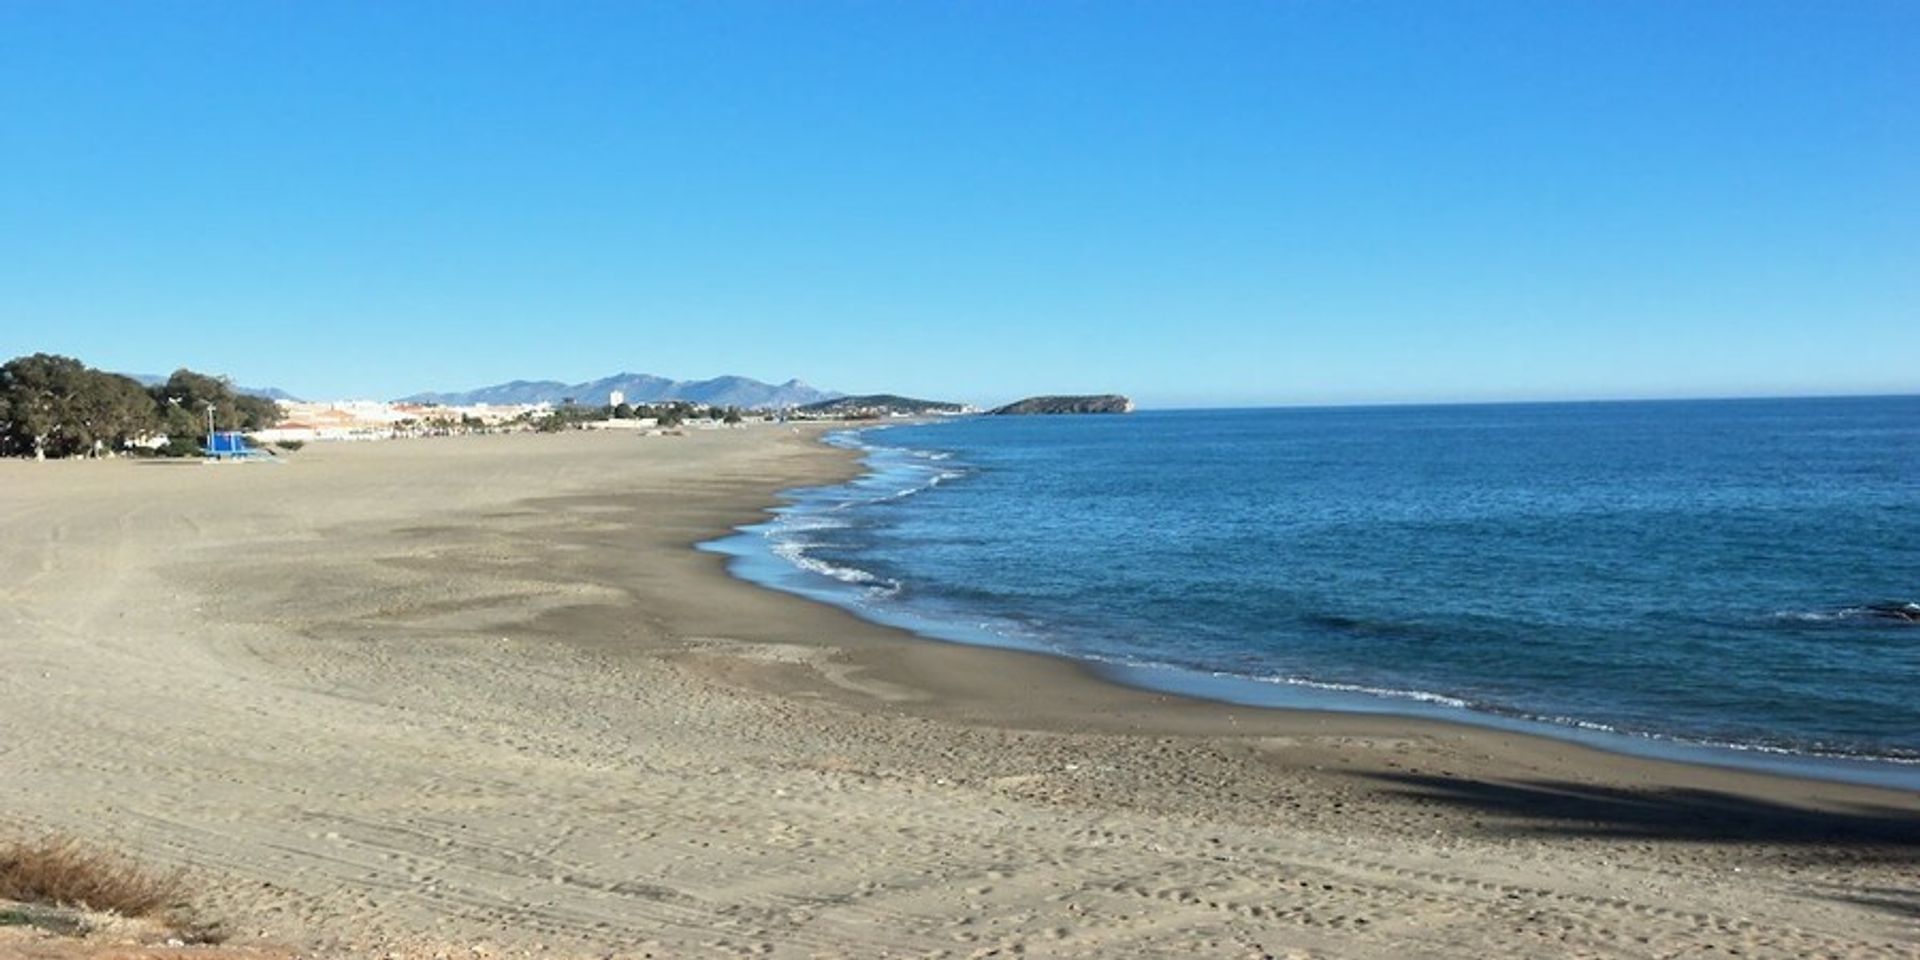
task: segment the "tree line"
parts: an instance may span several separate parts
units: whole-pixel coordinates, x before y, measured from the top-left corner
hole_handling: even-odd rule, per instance
[[[703,408],[689,401],[669,400],[656,403],[629,404],[624,403],[608,408],[608,416],[613,419],[655,419],[661,426],[670,427],[678,426],[690,419],[703,419],[730,424],[737,424],[743,421],[743,411],[734,405],[724,407],[716,405]]]
[[[50,458],[150,452],[144,442],[164,435],[168,442],[151,453],[186,457],[198,453],[208,429],[209,408],[214,430],[255,430],[270,427],[283,417],[279,406],[269,399],[236,393],[229,380],[184,369],[176,370],[165,382],[148,387],[127,376],[94,369],[71,357],[40,353],[15,358],[0,366],[0,456]]]

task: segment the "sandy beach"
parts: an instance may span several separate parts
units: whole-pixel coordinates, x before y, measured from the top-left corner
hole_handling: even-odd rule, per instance
[[[852,476],[852,456],[817,443],[818,430],[761,425],[671,438],[579,433],[308,446],[279,464],[0,461],[0,644],[0,832],[66,831],[187,872],[236,941],[286,945],[307,955],[448,955],[884,957],[1909,957],[1920,955],[1920,794],[1619,757],[1556,741],[1387,717],[1251,710],[1114,687],[1061,660],[926,642],[727,577],[721,558],[690,548],[756,516],[785,488]]]

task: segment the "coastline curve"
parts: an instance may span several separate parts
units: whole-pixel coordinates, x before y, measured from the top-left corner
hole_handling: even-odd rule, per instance
[[[1920,792],[1920,758],[1813,752],[1757,743],[1719,742],[1648,731],[1631,731],[1573,716],[1538,716],[1439,692],[1340,682],[1304,676],[1256,676],[1147,659],[1072,651],[1048,642],[1045,630],[1025,621],[900,602],[907,584],[890,572],[821,559],[812,552],[860,506],[904,500],[965,477],[971,469],[950,451],[869,442],[869,438],[896,425],[886,424],[826,432],[816,440],[859,458],[861,470],[848,482],[786,489],[767,517],[695,546],[725,558],[726,572],[742,581],[836,607],[874,624],[908,633],[922,641],[1009,650],[1064,660],[1099,680],[1130,688],[1228,705],[1285,711],[1398,717],[1561,741],[1629,757],[1766,774]]]

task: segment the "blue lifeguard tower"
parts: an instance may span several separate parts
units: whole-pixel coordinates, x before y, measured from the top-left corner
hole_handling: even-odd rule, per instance
[[[208,441],[202,452],[213,460],[247,459],[272,456],[267,451],[249,446],[243,433],[236,431],[221,431],[208,434]]]

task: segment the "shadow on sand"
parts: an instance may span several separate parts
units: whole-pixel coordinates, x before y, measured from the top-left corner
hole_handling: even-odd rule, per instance
[[[1913,920],[1920,920],[1920,891],[1885,887],[1867,887],[1857,890],[1849,890],[1831,894],[1830,899],[1855,904]]]
[[[1920,860],[1920,815],[1911,810],[1871,805],[1816,810],[1718,791],[1676,788],[1634,790],[1552,781],[1479,782],[1413,774],[1377,774],[1373,778],[1392,784],[1396,794],[1488,815],[1500,819],[1488,828],[1519,833],[1614,839],[1764,845],[1832,853],[1872,860]]]
[[[287,463],[286,459],[276,454],[269,454],[265,456],[249,458],[234,458],[217,460],[203,457],[160,458],[142,459],[134,462],[141,467],[199,467],[219,465],[254,463]]]

